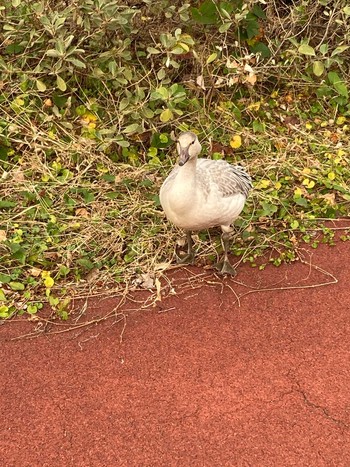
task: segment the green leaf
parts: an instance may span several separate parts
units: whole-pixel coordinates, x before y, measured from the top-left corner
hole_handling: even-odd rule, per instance
[[[5,51],[6,54],[19,54],[23,52],[25,48],[23,45],[16,43],[12,43],[14,44],[8,44],[10,45],[6,46]]]
[[[25,288],[24,284],[19,282],[11,281],[9,284],[10,288],[15,291],[21,291],[25,289]]]
[[[116,198],[120,197],[120,192],[116,191],[109,191],[111,192],[107,192],[105,196],[107,197],[105,198],[112,199],[118,199]]]
[[[230,22],[225,22],[227,23],[223,23],[219,28],[219,33],[221,33],[221,34],[228,31],[232,25],[234,23]]]
[[[4,319],[9,317],[10,316],[10,312],[8,307],[5,305],[0,305],[0,318],[4,318]]]
[[[65,92],[67,88],[67,86],[64,80],[58,75],[57,74],[57,78],[56,80],[57,86],[60,91]]]
[[[125,109],[129,106],[130,102],[128,98],[124,98],[120,101],[119,106],[119,111],[123,111]]]
[[[11,280],[11,276],[1,273],[0,274],[0,283],[9,283]]]
[[[60,53],[55,49],[49,49],[46,51],[46,55],[50,57],[59,57],[60,55]]]
[[[20,264],[24,265],[26,261],[26,254],[24,249],[20,247],[13,253],[11,254],[12,258],[18,260]]]
[[[271,52],[267,45],[261,42],[260,42],[250,46],[251,51],[256,54],[259,53],[260,53],[261,57],[264,58],[268,58],[271,56]]]
[[[158,71],[157,76],[157,77],[159,80],[163,80],[166,76],[166,73],[164,68],[162,68]]]
[[[171,52],[172,54],[176,55],[180,55],[185,53],[188,51],[185,51],[181,45],[178,45],[172,49]]]
[[[163,98],[165,100],[169,98],[169,93],[168,89],[164,87],[161,87],[157,89],[157,91]]]
[[[95,267],[95,264],[88,259],[86,258],[80,258],[82,259],[78,259],[77,262],[79,265],[86,269],[91,270]]]
[[[117,140],[116,142],[119,146],[124,147],[129,147],[130,145],[131,144],[127,141],[123,139],[121,140]]]
[[[46,91],[47,88],[44,82],[40,80],[36,80],[36,86],[38,90],[38,91],[42,92]]]
[[[14,207],[18,204],[15,202],[9,201],[0,199],[0,209],[9,209]]]
[[[78,59],[69,57],[71,58],[66,59],[68,60],[67,61],[72,63],[72,64],[78,68],[80,68],[85,69],[86,67],[85,63]]]
[[[154,117],[154,112],[150,109],[147,107],[143,107],[142,109],[142,113],[145,118],[150,118],[150,119]]]
[[[322,54],[325,55],[327,54],[328,50],[328,44],[322,44],[319,49]]]
[[[348,90],[346,85],[344,81],[338,81],[340,82],[335,82],[333,85],[335,89],[341,97],[342,96],[348,99]]]
[[[330,83],[331,84],[335,84],[333,83],[338,82],[340,81],[340,77],[339,76],[336,72],[330,71],[332,72],[329,72],[327,76]]]
[[[255,4],[252,9],[251,12],[256,16],[261,19],[266,19],[266,15],[263,9],[257,4]]]
[[[165,123],[173,119],[173,114],[171,110],[170,109],[166,109],[160,114],[160,118],[161,122]]]
[[[30,314],[36,314],[38,310],[38,307],[35,305],[29,304],[27,307],[27,312]]]
[[[320,77],[323,73],[325,68],[323,62],[319,61],[314,61],[313,64],[313,74],[314,72],[315,76]]]
[[[342,96],[346,98],[348,98],[348,91],[347,87],[345,83],[339,76],[336,72],[329,72],[328,75],[328,79],[329,81],[340,96]]]
[[[137,123],[133,123],[135,124],[131,124],[126,127],[123,132],[128,134],[135,133],[140,129],[139,124]],[[120,142],[117,143],[120,144]]]
[[[331,57],[333,57],[342,53],[348,49],[350,47],[346,45],[342,45],[335,48],[333,52],[332,51]]]
[[[249,14],[246,17],[246,32],[248,39],[251,39],[255,37],[259,34],[259,24],[257,20],[256,16],[251,13],[247,13]]]
[[[93,193],[85,189],[82,189],[81,192],[82,195],[84,200],[86,204],[93,202],[95,199],[95,197]]]
[[[215,53],[213,53],[207,58],[206,63],[209,64],[214,61],[217,57],[217,53],[213,52]]]
[[[216,5],[213,0],[205,0],[200,6],[199,8],[191,8],[192,17],[195,22],[202,24],[214,24],[218,22],[218,14]]]
[[[265,131],[265,125],[262,121],[262,123],[256,120],[254,120],[252,125],[254,133],[261,133]]]
[[[157,55],[155,54],[159,54],[162,52],[158,49],[153,47],[147,47],[147,52],[152,55],[152,54]]]
[[[4,292],[3,289],[0,288],[0,302],[2,302],[6,301],[6,297]]]
[[[296,204],[306,208],[307,207],[309,206],[308,200],[302,197],[301,197],[294,199],[294,200]]]
[[[310,56],[316,56],[315,51],[312,47],[307,44],[301,44],[298,49],[298,52],[305,55]]]

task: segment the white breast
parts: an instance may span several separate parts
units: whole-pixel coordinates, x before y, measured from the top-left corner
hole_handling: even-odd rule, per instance
[[[217,161],[202,159],[188,161],[183,167],[177,166],[170,174],[163,184],[160,191],[160,201],[168,219],[179,227],[188,230],[200,230],[216,226],[229,226],[238,217],[242,210],[251,185],[250,177],[241,166],[233,166],[224,161]]]

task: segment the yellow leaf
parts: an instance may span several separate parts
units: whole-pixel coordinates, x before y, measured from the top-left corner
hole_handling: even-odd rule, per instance
[[[50,272],[45,270],[41,272],[41,277],[44,279],[50,276]]]
[[[165,123],[173,119],[173,114],[171,110],[170,109],[166,109],[160,114],[160,118],[161,122]]]
[[[328,179],[332,181],[334,180],[336,176],[334,172],[332,171],[328,173]]]
[[[308,188],[313,188],[315,186],[315,182],[314,181],[309,179],[310,178],[305,178],[302,182],[302,184]]]
[[[242,140],[240,135],[235,135],[230,142],[230,146],[234,149],[236,149],[240,148],[242,144]]]
[[[344,150],[340,149],[338,149],[337,154],[337,156],[341,158],[341,157],[345,155],[346,153]]]
[[[267,188],[270,184],[270,180],[264,179],[260,181],[260,186],[263,188]]]
[[[305,124],[305,128],[308,130],[311,130],[312,128],[312,124],[308,122]]]
[[[336,121],[336,124],[339,125],[343,125],[345,123],[346,119],[344,116],[339,116]]]
[[[276,182],[275,184],[275,188],[278,190],[281,188],[282,184],[280,182]]]
[[[47,288],[51,288],[54,284],[54,279],[51,277],[49,276],[45,278],[44,283],[45,287]]]
[[[301,197],[303,193],[301,189],[302,188],[297,187],[294,191],[294,196],[297,197]]]
[[[249,105],[248,108],[250,110],[259,110],[262,102],[260,101],[258,102],[256,102]]]
[[[309,174],[311,173],[311,169],[307,167],[304,167],[302,171],[303,174]]]

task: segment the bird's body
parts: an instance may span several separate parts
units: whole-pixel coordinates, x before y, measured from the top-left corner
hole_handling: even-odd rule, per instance
[[[231,225],[242,211],[249,192],[252,186],[250,176],[241,166],[234,166],[222,160],[197,159],[201,146],[196,135],[190,131],[179,135],[177,150],[180,156],[179,164],[175,167],[163,183],[160,192],[160,201],[167,218],[177,226],[187,231],[197,231],[217,226],[221,226],[223,233],[223,240],[225,248],[225,261],[227,264],[227,235],[232,230]],[[189,245],[189,255],[193,253]]]

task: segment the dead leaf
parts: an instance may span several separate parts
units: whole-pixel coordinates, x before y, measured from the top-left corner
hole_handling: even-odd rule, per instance
[[[89,271],[89,273],[85,276],[85,280],[90,283],[96,281],[96,280],[98,277],[100,272],[98,268],[93,268],[93,269]]]
[[[232,154],[232,150],[230,146],[224,145],[221,143],[216,141],[212,141],[211,146],[211,153],[218,153],[224,155],[228,154]]]
[[[14,181],[20,183],[24,181],[25,181],[25,177],[23,172],[19,169],[13,172],[12,177]]]
[[[248,73],[250,74],[246,77],[246,82],[247,82],[253,86],[254,86],[257,80],[257,76],[256,76],[253,71],[252,73]]]
[[[30,275],[34,277],[39,277],[41,275],[42,271],[41,269],[36,267],[32,267],[29,272],[30,272]]]
[[[230,77],[228,81],[228,86],[231,87],[233,85],[238,83],[239,81],[239,80],[238,76],[233,76],[235,77]]]
[[[283,123],[285,123],[287,125],[295,125],[299,124],[299,118],[295,116],[285,116],[287,117],[282,117]]]
[[[2,242],[6,241],[7,237],[7,235],[5,230],[0,230],[0,242]]]
[[[78,217],[86,218],[90,218],[90,215],[86,208],[77,208],[75,212],[75,215]]]
[[[206,90],[206,87],[205,87],[203,75],[199,75],[196,80],[196,84],[200,87],[202,88],[200,89]]]
[[[319,196],[324,199],[328,205],[329,204],[330,206],[334,206],[336,205],[335,194],[336,193],[329,193]]]
[[[140,275],[135,279],[134,284],[148,290],[153,289],[154,289],[154,278],[152,274],[148,273],[145,273]]]
[[[254,74],[254,70],[253,69],[249,64],[245,64],[244,67],[244,71],[249,73],[250,74]]]

